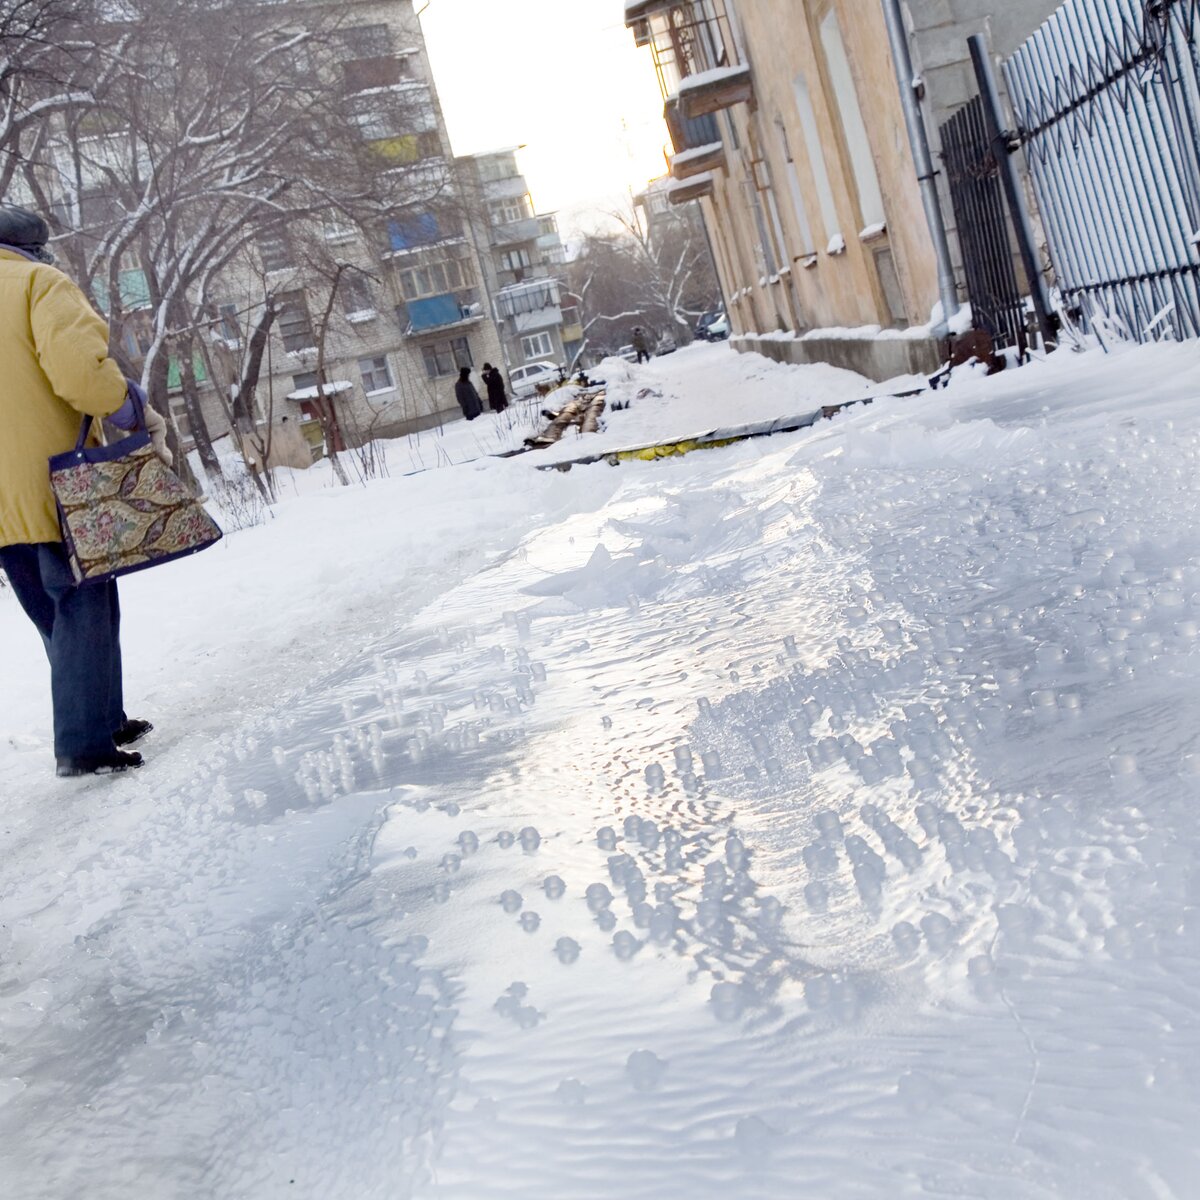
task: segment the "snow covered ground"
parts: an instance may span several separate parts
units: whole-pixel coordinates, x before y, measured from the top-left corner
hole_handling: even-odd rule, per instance
[[[661,462],[543,473],[540,455],[461,462],[523,436],[487,418],[390,450],[391,479],[335,491],[309,472],[271,520],[192,560],[127,580],[123,588],[130,710],[157,720],[143,772],[102,782],[52,779],[44,666],[32,631],[0,592],[0,1178],[12,1197],[392,1200],[966,1197],[1119,1200],[1194,1197],[1200,1170],[1200,829],[1200,365],[1194,345],[1072,355],[919,399],[881,400],[800,433]],[[595,438],[568,441],[563,456],[796,412],[863,393],[863,380],[702,346],[610,378],[610,396],[634,403]]]

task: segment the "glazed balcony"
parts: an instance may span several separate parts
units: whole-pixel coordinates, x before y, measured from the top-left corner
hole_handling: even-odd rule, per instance
[[[751,69],[741,56],[724,0],[627,0],[625,24],[633,30],[636,43],[651,47],[662,96],[669,106],[674,101],[683,120],[692,120],[752,100],[754,93]]]

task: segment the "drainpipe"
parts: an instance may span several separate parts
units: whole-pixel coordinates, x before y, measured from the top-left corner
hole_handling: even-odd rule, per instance
[[[960,307],[952,260],[936,179],[936,175],[924,119],[914,82],[914,73],[910,48],[899,0],[882,0],[900,93],[927,221],[938,264],[939,289],[944,315],[944,322],[933,330],[936,337],[946,337],[948,323],[958,312]]]

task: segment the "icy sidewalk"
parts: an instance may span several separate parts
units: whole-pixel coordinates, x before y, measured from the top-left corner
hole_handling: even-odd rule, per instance
[[[7,880],[5,904],[55,947],[43,954],[20,927],[3,979],[0,1177],[25,1196],[488,1200],[492,1197],[807,1198],[959,1195],[1004,1199],[1187,1197],[1197,1171],[1198,843],[1198,372],[1181,351],[1063,362],[928,400],[859,411],[810,433],[668,463],[542,476],[566,491],[515,552],[445,591],[422,615],[356,652],[303,699],[248,714],[243,735],[218,755],[188,760],[180,784],[148,799],[149,777],[78,793],[105,810],[100,835],[81,822],[42,875]],[[533,477],[507,464],[492,481],[513,492]],[[188,745],[173,749],[159,770],[177,776]]]

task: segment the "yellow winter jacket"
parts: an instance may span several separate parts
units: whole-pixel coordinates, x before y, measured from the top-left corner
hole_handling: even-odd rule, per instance
[[[62,541],[49,479],[47,458],[74,447],[82,413],[98,417],[113,414],[124,402],[127,384],[116,362],[109,357],[107,326],[75,284],[56,268],[31,261],[14,252],[0,248],[0,545]]]

